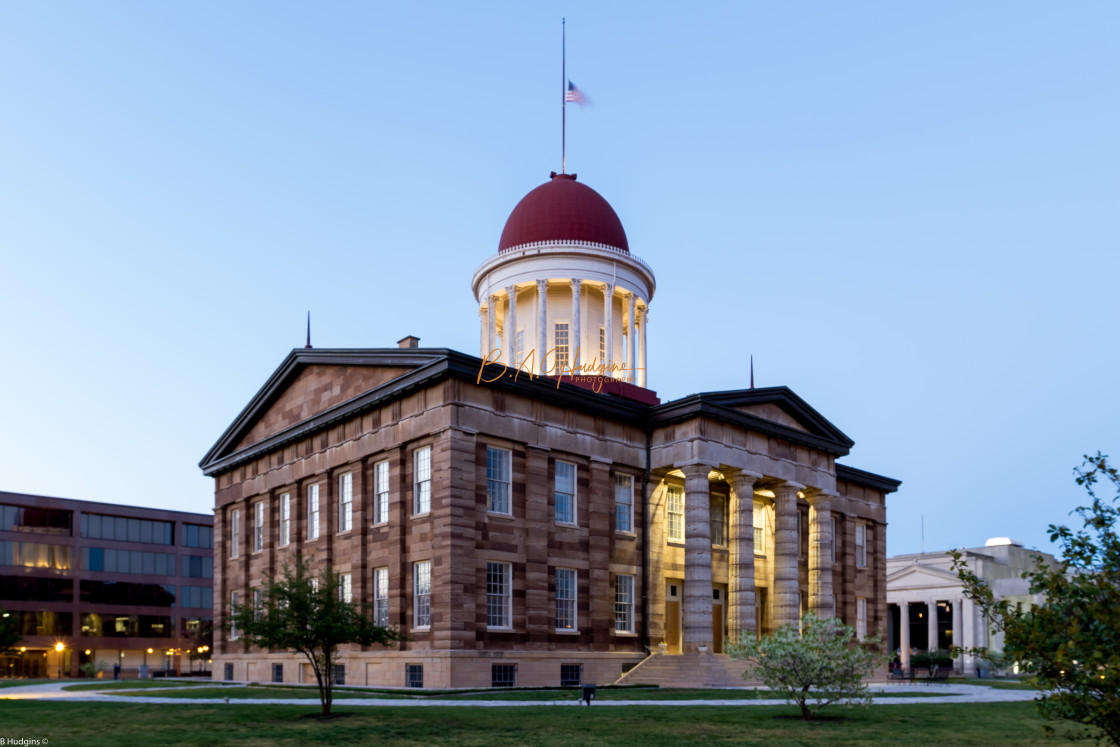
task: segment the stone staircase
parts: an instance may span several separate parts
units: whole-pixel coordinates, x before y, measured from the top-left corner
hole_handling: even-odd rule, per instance
[[[732,660],[727,654],[696,653],[670,654],[656,650],[634,668],[617,680],[615,684],[635,685],[639,684],[673,688],[729,688],[753,686],[761,683],[742,679],[742,674],[746,668],[746,663]]]

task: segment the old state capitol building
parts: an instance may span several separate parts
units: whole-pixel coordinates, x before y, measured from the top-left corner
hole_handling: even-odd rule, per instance
[[[472,278],[480,320],[480,358],[403,339],[398,349],[294,349],[201,461],[202,470],[216,480],[214,614],[220,626],[232,604],[251,604],[269,577],[298,555],[340,574],[344,593],[409,638],[388,648],[342,647],[346,684],[443,688],[609,683],[640,662],[627,681],[692,679],[696,684],[733,684],[724,642],[796,622],[802,610],[841,618],[862,633],[886,632],[886,497],[900,482],[836,463],[854,442],[788,388],[772,387],[702,393],[663,403],[646,386],[646,319],[656,286],[653,269],[630,252],[623,226],[607,201],[571,174],[556,174],[521,200],[506,222],[496,254],[482,262]],[[304,658],[289,652],[256,650],[228,631],[215,634],[214,676],[234,680],[313,682]],[[558,371],[603,370],[603,376],[555,376]]]

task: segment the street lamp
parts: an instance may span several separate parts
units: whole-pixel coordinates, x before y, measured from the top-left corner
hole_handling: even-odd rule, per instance
[[[61,679],[62,675],[62,654],[65,648],[64,644],[60,641],[55,644],[54,648],[56,652],[58,659],[58,678]]]

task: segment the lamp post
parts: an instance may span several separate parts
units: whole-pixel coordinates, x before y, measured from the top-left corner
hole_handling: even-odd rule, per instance
[[[62,675],[62,654],[65,648],[64,644],[60,641],[55,644],[54,648],[58,659],[58,678],[61,679]]]

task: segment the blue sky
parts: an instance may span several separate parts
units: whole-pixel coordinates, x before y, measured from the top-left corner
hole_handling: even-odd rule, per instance
[[[0,390],[0,489],[198,511],[212,507],[212,485],[196,463],[290,350],[303,344],[305,314],[311,309],[315,347],[381,347],[414,333],[424,344],[477,352],[479,323],[469,283],[475,266],[495,251],[504,220],[518,200],[560,166],[560,17],[568,18],[568,74],[594,105],[568,111],[568,168],[610,201],[624,223],[633,252],[653,265],[659,282],[649,317],[649,384],[664,398],[746,386],[749,355],[754,354],[757,385],[788,385],[857,442],[846,463],[905,481],[888,503],[888,552],[913,552],[926,549],[971,546],[1004,534],[1046,548],[1045,528],[1084,500],[1070,473],[1084,452],[1120,453],[1116,389],[1120,210],[1119,4],[1113,3],[648,3],[0,3]]]

